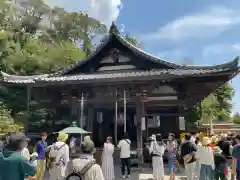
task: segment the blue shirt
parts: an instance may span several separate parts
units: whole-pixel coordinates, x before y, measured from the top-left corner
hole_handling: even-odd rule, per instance
[[[36,145],[36,151],[38,154],[38,160],[44,160],[45,158],[45,154],[47,146],[47,142],[39,141]]]
[[[233,147],[232,156],[234,158],[237,160],[237,171],[240,171],[240,145],[238,145],[240,144],[236,145]]]

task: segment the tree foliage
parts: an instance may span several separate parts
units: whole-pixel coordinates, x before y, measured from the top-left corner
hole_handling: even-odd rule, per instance
[[[235,113],[233,117],[232,116],[233,123],[238,124],[240,124],[240,114],[239,113]]]
[[[51,8],[41,0],[33,0],[17,1],[17,5],[14,1],[4,0],[0,0],[0,70],[10,74],[23,75],[30,75],[51,73],[68,66],[79,60],[83,59],[90,53],[91,49],[94,45],[94,41],[97,36],[102,35],[107,31],[106,26],[95,19],[90,17],[86,13],[80,12],[67,12],[63,9],[57,7]],[[27,106],[26,100],[27,98],[26,88],[18,87],[10,87],[6,88],[0,88],[0,116],[0,129],[6,129],[4,127],[12,128],[12,123],[25,123],[26,118],[35,123],[43,122],[48,117],[52,113],[38,104],[29,106],[29,112],[26,112]]]

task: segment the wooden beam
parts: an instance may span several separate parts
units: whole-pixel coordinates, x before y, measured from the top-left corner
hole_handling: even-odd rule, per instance
[[[184,116],[188,113],[149,113],[147,114],[145,115],[147,116]]]

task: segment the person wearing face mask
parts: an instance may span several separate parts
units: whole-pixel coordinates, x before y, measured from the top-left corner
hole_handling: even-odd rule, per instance
[[[22,133],[16,133],[11,135],[10,135],[8,139],[8,142],[5,149],[0,154],[0,179],[3,180],[24,180],[25,178],[32,179],[34,175],[35,177],[36,172],[36,168],[33,166],[31,164],[25,157],[21,156],[21,152],[24,147],[26,147],[26,136]]]

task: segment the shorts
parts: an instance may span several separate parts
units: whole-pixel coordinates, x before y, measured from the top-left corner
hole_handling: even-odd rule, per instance
[[[174,173],[175,171],[175,161],[177,160],[170,158],[168,159],[169,173]]]

